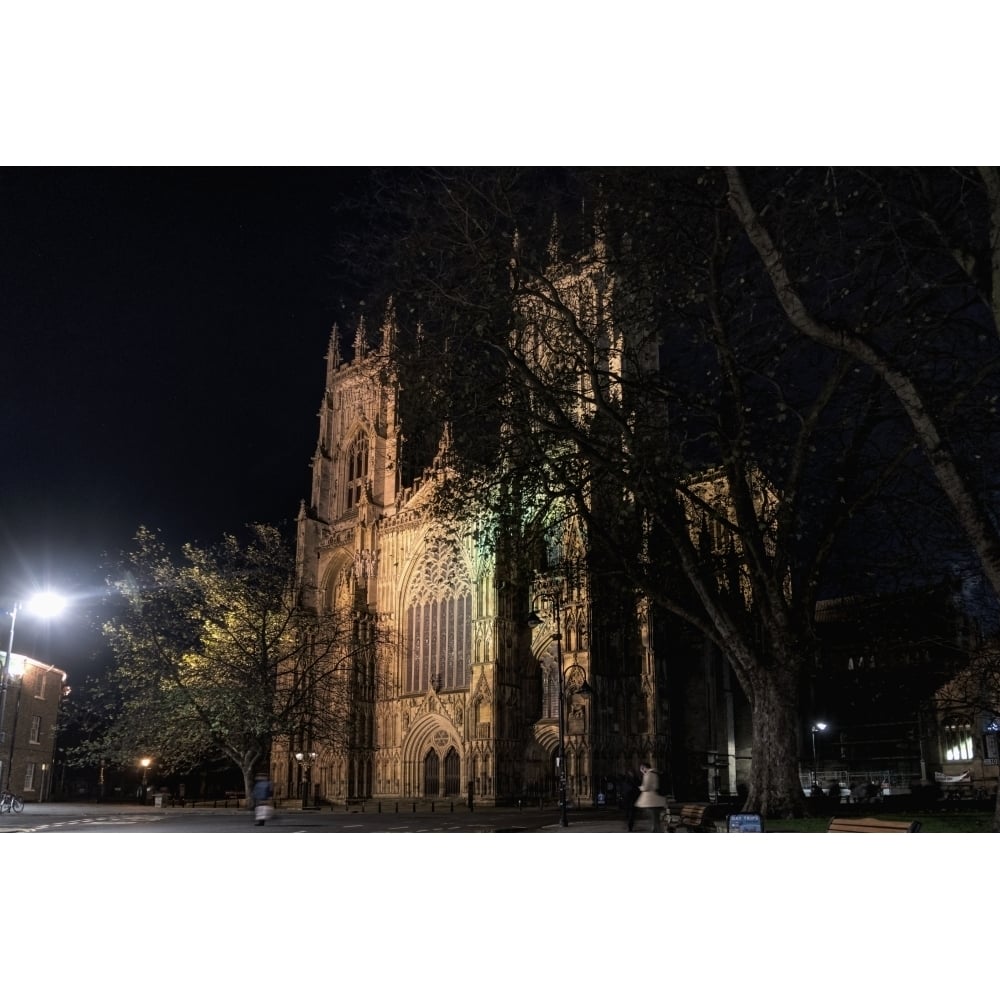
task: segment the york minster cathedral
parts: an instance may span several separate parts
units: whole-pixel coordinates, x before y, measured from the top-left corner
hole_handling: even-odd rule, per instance
[[[386,636],[373,666],[358,669],[351,689],[346,738],[335,746],[308,740],[310,797],[334,803],[369,800],[466,799],[485,804],[556,799],[561,772],[571,806],[585,807],[612,800],[623,776],[647,760],[659,767],[671,786],[690,780],[735,793],[738,774],[737,737],[750,741],[728,674],[711,651],[677,642],[644,602],[601,592],[590,571],[585,533],[571,516],[553,541],[558,557],[544,562],[528,589],[510,587],[499,554],[459,524],[454,531],[432,514],[429,503],[448,468],[447,429],[434,459],[416,475],[404,475],[407,428],[400,412],[400,376],[394,361],[395,319],[390,306],[376,337],[361,323],[350,346],[335,328],[330,338],[309,501],[302,504],[297,521],[297,584],[302,602],[318,611],[350,607],[358,621]],[[290,749],[273,760],[278,789],[294,797],[305,778]],[[577,567],[572,574],[550,572],[556,564]],[[565,734],[565,761],[559,759],[559,731]]]

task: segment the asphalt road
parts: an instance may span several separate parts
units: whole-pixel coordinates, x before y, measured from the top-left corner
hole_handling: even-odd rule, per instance
[[[251,812],[244,808],[156,808],[151,806],[68,803],[27,803],[22,814],[0,814],[0,833],[212,833],[267,835],[281,833],[435,833],[508,832],[624,832],[622,814],[614,810],[589,810],[571,815],[568,828],[559,828],[557,809],[469,809],[456,805],[454,812],[444,810],[411,812],[377,811],[377,806],[367,805],[365,811],[327,808],[319,811],[279,810],[274,819],[261,827],[254,824]]]

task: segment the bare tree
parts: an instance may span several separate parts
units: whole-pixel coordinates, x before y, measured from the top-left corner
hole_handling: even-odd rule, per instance
[[[514,518],[528,531],[567,510],[583,521],[604,572],[615,573],[641,595],[715,644],[731,664],[753,708],[753,773],[747,806],[777,816],[802,809],[798,764],[800,683],[817,655],[812,618],[828,560],[850,518],[881,494],[897,467],[898,448],[885,460],[885,427],[893,421],[878,382],[842,360],[797,340],[780,311],[760,311],[761,287],[746,288],[746,255],[740,251],[721,175],[702,172],[661,175],[628,172],[573,177],[574,193],[602,206],[559,232],[551,227],[551,206],[567,207],[572,198],[540,198],[539,179],[511,175],[428,173],[414,187],[416,202],[392,271],[425,331],[414,358],[420,368],[430,361],[456,435],[452,458],[463,474],[451,481],[453,510],[492,507],[499,532],[509,532]]]

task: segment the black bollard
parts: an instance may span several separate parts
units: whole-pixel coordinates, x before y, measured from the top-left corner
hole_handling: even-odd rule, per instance
[[[382,804],[380,800],[378,803],[378,813],[381,814],[382,810]]]
[[[433,813],[435,810],[435,803],[432,799],[431,804],[431,812]]]

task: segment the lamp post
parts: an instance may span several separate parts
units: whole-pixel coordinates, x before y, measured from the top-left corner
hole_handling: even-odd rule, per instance
[[[566,767],[565,754],[565,703],[561,635],[561,606],[558,592],[554,591],[547,595],[552,606],[555,619],[555,631],[552,637],[556,645],[556,650],[558,685],[558,740],[556,764],[559,787],[560,826],[568,828]],[[535,628],[543,624],[536,611],[532,610],[527,621],[528,627]]]
[[[14,757],[16,745],[16,729],[18,721],[25,665],[23,658],[17,663],[11,663],[7,671],[8,678],[16,678],[18,683],[11,728],[11,733],[8,757],[8,765],[5,783],[5,789],[10,792]]]
[[[823,732],[827,727],[826,722],[816,722],[811,727],[813,764],[812,785],[813,790],[817,787],[818,775],[818,763],[816,737],[817,732]]]
[[[311,778],[311,768],[313,763],[318,755],[317,752],[307,751],[299,751],[294,755],[301,768],[304,768],[303,774],[304,776],[302,784],[302,810],[309,809],[309,793]]]
[[[152,758],[144,757],[139,762],[139,766],[143,769],[140,790],[142,803],[146,802],[147,795],[146,788],[148,771],[152,763]]]
[[[16,621],[19,610],[23,607],[28,611],[42,617],[52,617],[59,614],[65,605],[65,599],[51,592],[43,592],[31,597],[24,606],[21,601],[15,601],[9,612],[10,618],[10,627],[6,653],[0,676],[0,746],[4,742],[6,734],[3,728],[5,720],[7,693],[10,681]],[[13,752],[13,743],[11,743],[11,753],[6,762],[7,770],[4,776],[6,788],[10,787],[10,771]]]

